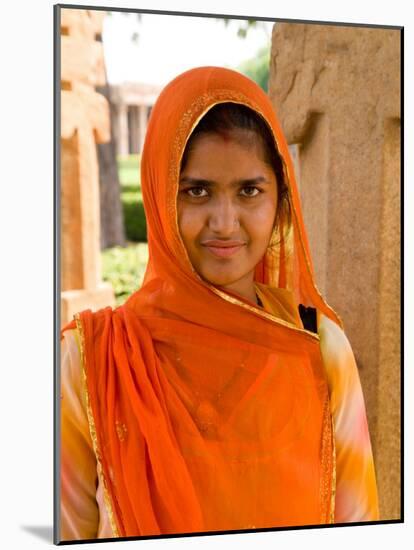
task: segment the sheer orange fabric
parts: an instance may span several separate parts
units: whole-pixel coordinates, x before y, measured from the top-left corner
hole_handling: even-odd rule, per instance
[[[149,261],[142,287],[119,308],[80,312],[75,320],[83,341],[83,362],[89,405],[89,421],[114,531],[120,536],[213,531],[328,523],[333,519],[334,448],[328,390],[317,335],[303,329],[297,314],[298,303],[314,307],[340,325],[338,316],[324,301],[316,287],[288,148],[268,97],[253,81],[232,70],[205,66],[180,75],[163,90],[151,114],[141,164],[141,182],[148,229]],[[229,101],[243,104],[255,110],[268,123],[283,161],[293,216],[290,230],[279,224],[265,256],[256,269],[255,280],[262,297],[270,301],[277,300],[283,314],[276,316],[238,296],[223,291],[202,280],[191,265],[178,231],[176,201],[180,161],[188,138],[198,121],[214,104]],[[61,330],[75,326],[74,321]]]

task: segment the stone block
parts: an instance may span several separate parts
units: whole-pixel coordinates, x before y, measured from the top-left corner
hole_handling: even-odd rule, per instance
[[[83,289],[79,290],[69,290],[61,292],[61,327],[73,319],[74,314],[87,308],[96,311],[109,305],[113,305],[113,288],[109,283],[101,282],[97,287],[92,290],[87,290]]]

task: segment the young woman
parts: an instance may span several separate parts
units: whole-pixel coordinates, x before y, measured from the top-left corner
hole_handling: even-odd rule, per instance
[[[62,330],[61,397],[61,540],[280,527],[377,520],[378,512],[375,475],[362,391],[353,354],[339,318],[317,291],[288,147],[268,97],[255,83],[235,71],[205,66],[181,74],[164,89],[152,111],[141,162],[141,182],[148,229],[149,260],[143,284],[121,307],[82,311]]]

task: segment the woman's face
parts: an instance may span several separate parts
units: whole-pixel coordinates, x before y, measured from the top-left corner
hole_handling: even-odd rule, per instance
[[[179,230],[193,266],[202,278],[214,285],[228,289],[255,302],[253,279],[255,267],[264,255],[271,236],[277,210],[277,181],[271,166],[265,162],[262,142],[250,131],[239,130],[226,139],[217,134],[202,134],[196,137],[189,151],[186,164],[180,175],[177,205]]]

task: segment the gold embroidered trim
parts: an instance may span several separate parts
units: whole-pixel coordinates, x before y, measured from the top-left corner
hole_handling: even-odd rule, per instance
[[[312,332],[299,328],[295,325],[277,318],[261,309],[247,304],[225,293],[201,278],[192,265],[185,247],[180,237],[177,212],[177,200],[179,171],[186,144],[198,123],[207,112],[216,105],[226,102],[231,102],[249,106],[265,121],[271,132],[284,167],[284,160],[276,137],[266,118],[257,105],[241,93],[221,88],[213,93],[208,92],[198,97],[183,115],[180,122],[173,145],[172,152],[170,159],[169,175],[174,191],[168,195],[167,209],[170,221],[175,228],[175,235],[176,244],[190,269],[198,279],[212,291],[228,302],[242,307],[261,317],[299,333],[305,334],[319,342],[319,336]],[[284,168],[288,184],[290,193],[290,179]]]
[[[335,437],[335,433],[332,414],[331,415],[331,419],[332,441],[332,458],[333,462],[332,473],[331,498],[330,507],[330,515],[329,522],[334,524],[335,520],[335,510],[336,488],[336,450]]]
[[[105,506],[110,522],[113,533],[116,538],[120,536],[116,523],[111,500],[108,489],[102,465],[100,450],[97,437],[96,427],[90,402],[90,398],[87,383],[87,377],[86,372],[84,332],[79,312],[74,315],[76,325],[80,338],[80,353],[83,381],[83,387],[85,394],[87,409],[87,414],[90,432],[94,450],[96,456],[98,468],[98,473],[103,489]]]
[[[245,303],[231,296],[217,288],[212,285],[208,285],[211,289],[214,292],[220,296],[225,300],[231,303],[242,306],[255,314],[265,318],[279,325],[281,325],[299,333],[306,334],[315,340],[319,341],[320,339],[319,335],[305,329],[302,329],[288,322],[276,317],[268,312]]]
[[[321,513],[321,523],[333,523],[332,513],[333,514],[332,505],[332,496],[334,485],[335,470],[332,415],[331,417],[330,404],[329,394],[328,393],[324,405],[323,418],[321,452],[321,468],[320,491]]]

